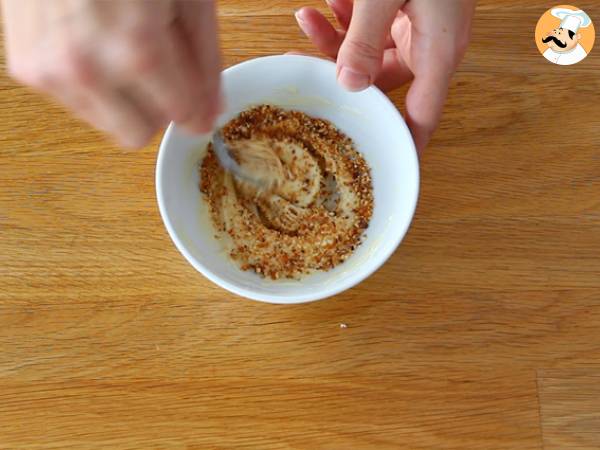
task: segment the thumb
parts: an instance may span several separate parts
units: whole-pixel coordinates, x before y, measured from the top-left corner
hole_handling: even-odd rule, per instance
[[[352,17],[346,36],[340,48],[337,59],[338,81],[347,89],[353,91],[363,90],[373,83],[381,69],[387,35],[399,9],[405,2],[404,0],[355,0]]]

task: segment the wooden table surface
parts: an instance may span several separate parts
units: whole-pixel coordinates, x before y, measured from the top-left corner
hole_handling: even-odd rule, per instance
[[[442,124],[422,160],[422,192],[414,223],[403,244],[384,267],[361,285],[330,300],[297,306],[276,306],[244,300],[225,292],[199,275],[174,248],[162,224],[155,201],[154,172],[158,137],[141,152],[120,149],[52,103],[1,75],[0,93],[0,449],[237,449],[540,449],[598,449],[600,441],[600,40],[585,62],[569,67],[551,65],[538,54],[533,38],[536,21],[550,2],[480,1],[475,22],[473,42],[453,82]],[[219,5],[225,66],[251,57],[311,48],[294,23],[293,13],[305,0],[225,1]],[[593,0],[577,2],[600,25],[600,5]],[[403,90],[390,95],[402,109]]]

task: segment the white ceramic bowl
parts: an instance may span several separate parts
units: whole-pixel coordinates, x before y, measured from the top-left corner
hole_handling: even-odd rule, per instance
[[[206,205],[199,191],[198,165],[206,151],[209,136],[189,136],[171,123],[160,146],[156,171],[156,187],[160,213],[170,236],[178,249],[196,269],[213,282],[234,293],[251,299],[286,304],[313,301],[337,294],[356,285],[378,269],[393,253],[408,230],[417,203],[419,183],[418,159],[409,130],[396,108],[381,91],[373,87],[358,93],[347,92],[337,84],[335,65],[331,62],[313,57],[285,55],[253,59],[229,68],[223,72],[223,85],[228,109],[218,122],[224,123],[249,107],[265,103],[302,111],[312,116],[329,120],[353,140],[357,148],[364,156],[372,171],[374,194],[374,212],[363,242],[346,262],[328,272],[319,272],[297,281],[285,280],[271,281],[241,270],[228,257],[214,235]]]

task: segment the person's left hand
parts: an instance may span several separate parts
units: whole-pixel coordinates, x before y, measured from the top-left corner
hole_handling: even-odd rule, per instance
[[[338,81],[349,90],[363,90],[372,83],[387,91],[398,87],[413,79],[406,98],[406,119],[418,149],[423,150],[439,123],[450,80],[464,54],[470,38],[471,21],[474,13],[475,0],[409,0],[326,0],[342,28],[338,31],[317,9],[305,7],[296,12],[296,16],[299,26],[320,51],[337,61]]]

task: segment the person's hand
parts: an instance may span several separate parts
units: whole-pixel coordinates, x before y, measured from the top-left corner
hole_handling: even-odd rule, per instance
[[[173,120],[194,132],[208,132],[220,110],[220,65],[214,4],[212,0],[181,1],[165,0],[2,0],[9,73],[17,80],[52,95],[92,125],[113,135],[124,145],[136,147],[144,146],[157,130]]]
[[[450,80],[464,54],[470,38],[471,23],[476,0],[354,0],[327,0],[342,30],[335,29],[319,11],[306,7],[297,11],[296,17],[300,27],[320,51],[337,61],[338,81],[349,90],[362,90],[374,83],[387,92],[413,79],[406,98],[406,119],[419,151],[424,148],[439,123]]]

